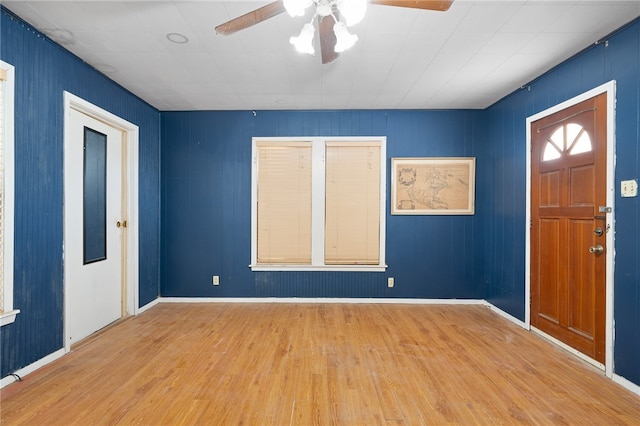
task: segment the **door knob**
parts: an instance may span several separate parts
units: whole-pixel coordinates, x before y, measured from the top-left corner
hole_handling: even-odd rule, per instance
[[[593,254],[599,255],[603,253],[604,251],[604,250],[603,246],[598,244],[589,248],[589,252]]]

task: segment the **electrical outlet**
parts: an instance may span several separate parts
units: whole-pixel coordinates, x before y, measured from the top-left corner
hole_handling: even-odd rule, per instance
[[[219,280],[219,276],[215,275],[217,276],[213,276],[213,284],[214,286],[218,286],[220,284]]]
[[[389,288],[393,288],[394,286],[394,279],[393,277],[389,277],[388,280],[388,286]]]
[[[634,179],[632,180],[621,181],[621,196],[624,197],[636,197],[637,195],[637,191],[638,185],[637,180]]]

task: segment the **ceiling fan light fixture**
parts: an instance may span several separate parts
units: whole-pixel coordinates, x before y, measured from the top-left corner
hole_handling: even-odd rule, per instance
[[[283,0],[284,7],[288,14],[292,17],[300,16],[304,16],[306,8],[307,8],[312,4],[312,0]]]
[[[367,6],[367,0],[337,0],[337,8],[341,15],[346,21],[346,26],[351,26],[356,24],[362,21],[366,12]]]
[[[316,0],[316,14],[319,16],[324,17],[328,16],[332,14],[334,10],[334,5],[336,0]]]
[[[298,37],[290,37],[290,43],[295,46],[296,50],[299,52],[308,54],[313,55],[315,54],[315,50],[313,46],[313,40],[315,29],[313,25],[307,22],[303,27]]]
[[[358,35],[350,34],[346,26],[343,22],[338,21],[334,25],[333,30],[336,37],[336,43],[334,49],[334,51],[339,53],[349,49],[358,41]]]
[[[291,16],[303,16],[308,13],[313,15],[310,23],[305,25],[298,37],[289,37],[290,44],[294,45],[298,51],[314,55],[313,39],[315,31],[314,25],[317,21],[319,36],[319,44],[323,64],[327,64],[338,58],[339,53],[354,45],[358,37],[349,33],[346,28],[358,23],[363,19],[367,9],[367,3],[413,9],[420,9],[438,11],[446,11],[455,0],[274,0],[263,6],[221,24],[215,27],[216,33],[224,35],[230,35],[286,12]],[[308,7],[312,9],[313,13],[307,11]]]

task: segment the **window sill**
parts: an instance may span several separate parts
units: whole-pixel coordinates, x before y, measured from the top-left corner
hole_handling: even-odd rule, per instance
[[[14,322],[17,315],[20,311],[21,310],[13,310],[11,311],[6,313],[0,314],[0,326],[4,326],[10,324]]]
[[[282,272],[291,271],[325,271],[348,272],[385,272],[388,265],[356,265],[352,266],[338,265],[322,266],[300,265],[249,265],[252,271],[256,272],[265,271],[284,271]]]

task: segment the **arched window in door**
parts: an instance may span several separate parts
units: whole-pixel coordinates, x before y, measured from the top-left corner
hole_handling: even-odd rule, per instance
[[[546,141],[542,153],[542,162],[551,161],[557,159],[564,155],[574,155],[592,151],[592,145],[591,140],[586,130],[578,124],[574,123],[568,123],[559,126]]]

